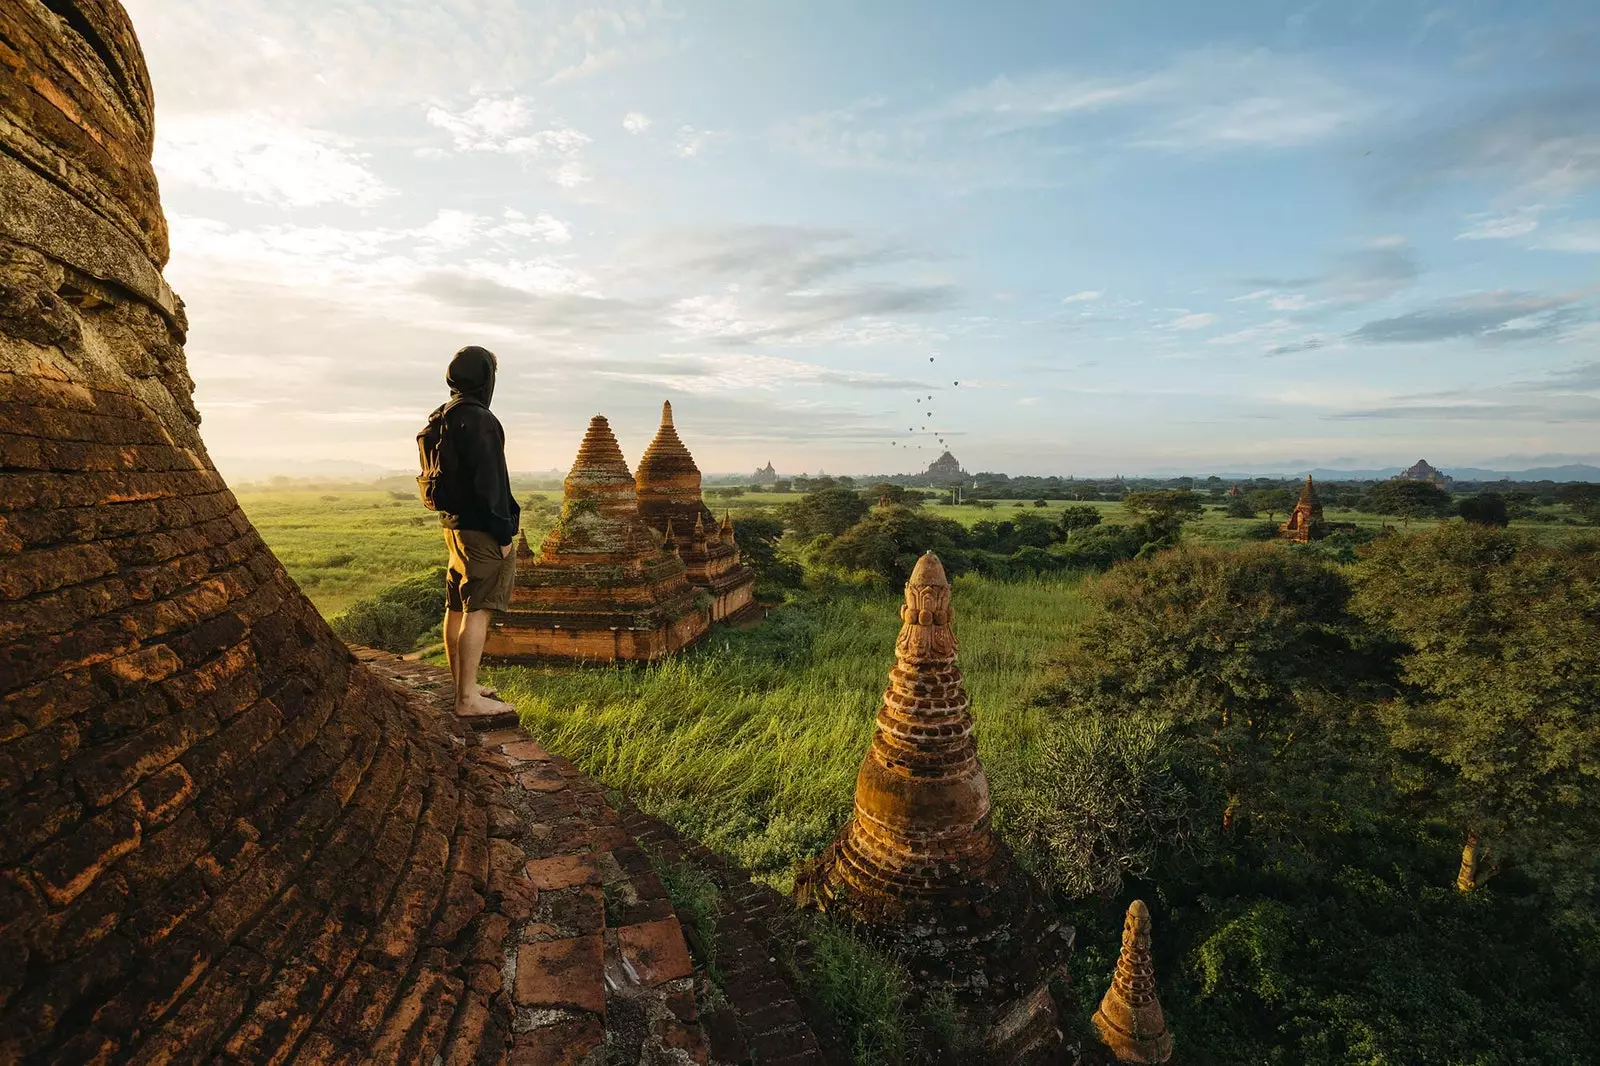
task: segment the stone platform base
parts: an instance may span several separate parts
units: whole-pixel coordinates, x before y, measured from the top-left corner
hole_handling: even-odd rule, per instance
[[[676,652],[698,641],[709,629],[711,623],[708,611],[697,610],[659,628],[648,629],[619,625],[570,626],[543,620],[521,617],[514,611],[496,615],[486,640],[483,656],[484,663],[535,665],[554,661],[573,662],[653,661]]]

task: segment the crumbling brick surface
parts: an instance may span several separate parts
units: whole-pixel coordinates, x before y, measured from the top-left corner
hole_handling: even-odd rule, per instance
[[[622,868],[595,859],[601,882],[543,892],[526,875],[527,863],[573,853],[608,854],[624,842],[598,788],[512,730],[485,739],[447,713],[449,693],[437,670],[416,685],[397,667],[398,684],[358,661],[334,636],[258,536],[207,458],[184,359],[184,309],[162,278],[167,236],[150,164],[153,106],[138,41],[116,0],[20,0],[0,6],[0,825],[0,1063],[484,1063],[583,1060],[599,1033],[611,1062],[704,1061],[699,1023],[658,1024],[680,983],[617,985],[592,972],[609,954],[603,895]],[[523,947],[564,936],[607,949],[572,958],[606,994],[553,1010],[525,1010],[514,997],[536,977],[517,970]],[[643,1020],[625,1032],[601,1025],[613,1013]]]

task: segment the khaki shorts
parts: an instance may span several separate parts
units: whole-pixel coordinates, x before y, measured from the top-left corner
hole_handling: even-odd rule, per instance
[[[515,578],[515,553],[502,558],[501,547],[493,536],[482,531],[445,529],[444,534],[449,556],[446,578],[446,606],[449,611],[509,610]]]

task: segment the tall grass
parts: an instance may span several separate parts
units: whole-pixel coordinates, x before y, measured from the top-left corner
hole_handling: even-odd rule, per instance
[[[648,667],[572,668],[505,668],[491,672],[496,689],[520,708],[524,724],[546,744],[607,785],[628,791],[638,804],[782,887],[793,864],[819,852],[849,815],[855,780],[894,655],[899,596],[881,595],[795,602],[776,609],[757,628],[715,631],[707,643],[681,656]],[[1036,754],[1043,718],[1033,698],[1051,679],[1056,653],[1085,611],[1075,577],[1005,583],[968,575],[955,580],[956,628],[984,760],[1002,817],[1005,793]]]

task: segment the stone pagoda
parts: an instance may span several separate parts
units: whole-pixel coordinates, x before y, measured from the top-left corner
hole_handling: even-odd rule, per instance
[[[1402,480],[1423,481],[1447,488],[1453,484],[1452,478],[1433,466],[1424,459],[1419,459],[1416,463],[1397,475],[1397,479]]]
[[[1327,536],[1329,528],[1324,518],[1323,506],[1317,494],[1312,477],[1308,475],[1297,503],[1288,519],[1280,528],[1280,535],[1287,539],[1302,543]]]
[[[656,659],[685,647],[704,635],[710,624],[709,610],[701,605],[677,553],[662,545],[640,517],[634,479],[605,417],[595,415],[564,485],[564,502],[560,518],[536,553],[518,551],[516,581],[510,610],[497,614],[485,645],[485,661],[506,662],[559,658],[599,661]]]
[[[946,450],[935,460],[929,466],[925,474],[936,482],[947,482],[964,480],[967,476],[959,461],[950,451]]]
[[[640,461],[635,480],[639,513],[646,523],[666,540],[671,539],[685,566],[690,584],[711,595],[711,621],[721,621],[751,607],[754,597],[755,573],[741,562],[730,519],[725,516],[720,525],[702,500],[702,474],[676,432],[670,402],[664,402],[659,430]]]
[[[798,903],[833,914],[899,955],[917,976],[919,990],[951,987],[969,1020],[988,1031],[996,1061],[1013,1063],[1052,1062],[1061,1042],[1056,1005],[1048,989],[1049,978],[1063,972],[1073,933],[1048,920],[1033,885],[992,830],[987,779],[977,753],[973,721],[956,659],[950,585],[939,559],[930,551],[919,560],[906,587],[897,654],[869,749],[858,776],[853,817],[830,847],[801,873],[796,888]]]
[[[1161,1064],[1172,1057],[1173,1045],[1156,992],[1151,945],[1151,921],[1148,909],[1143,900],[1134,900],[1126,913],[1120,953],[1112,982],[1092,1020],[1104,1046],[1118,1063]]]

